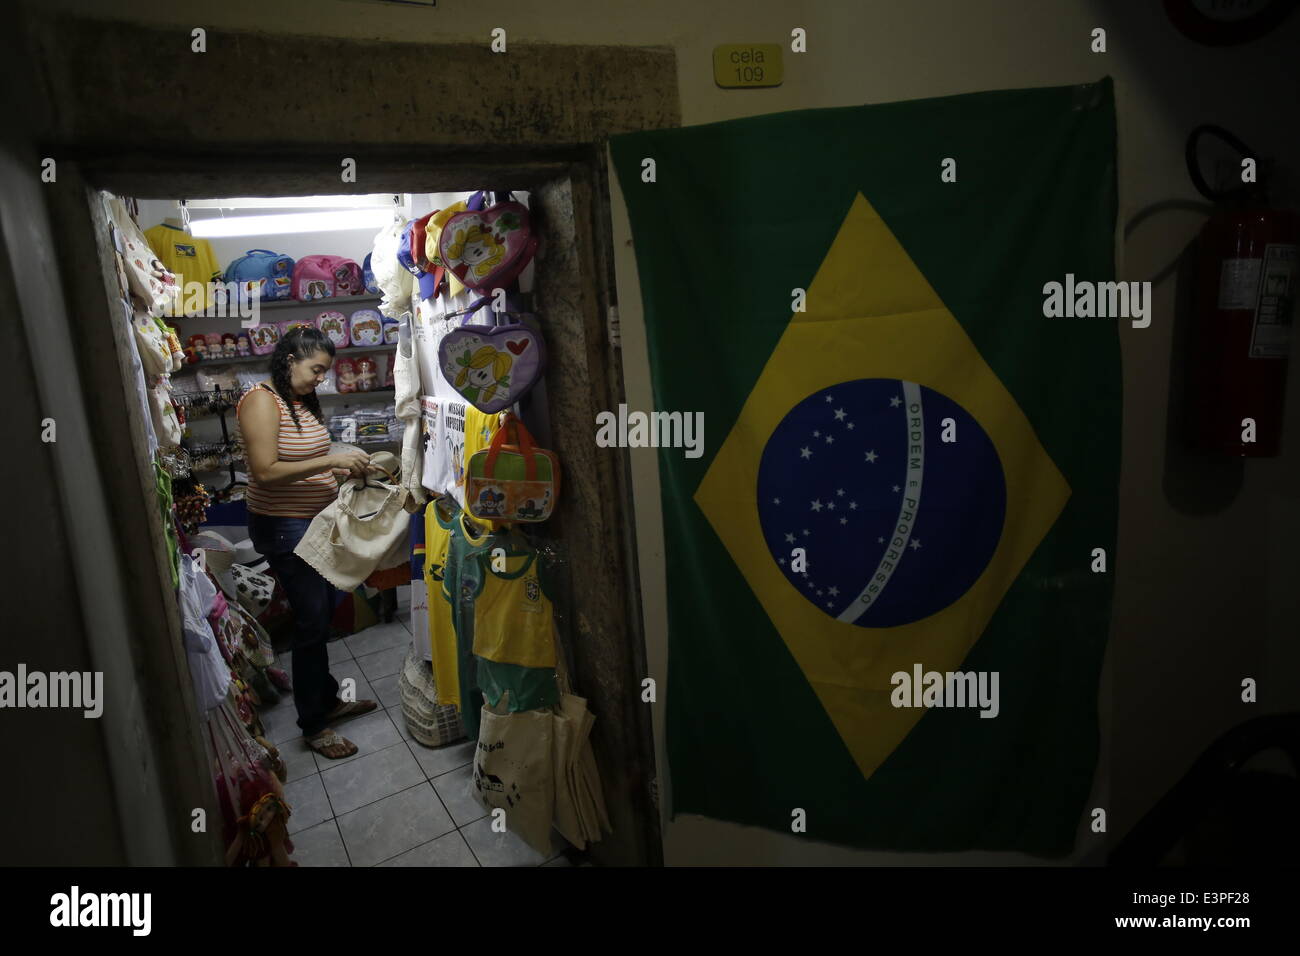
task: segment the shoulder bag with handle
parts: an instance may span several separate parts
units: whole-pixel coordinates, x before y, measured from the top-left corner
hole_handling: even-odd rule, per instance
[[[474,454],[467,464],[465,487],[466,509],[476,518],[509,521],[540,522],[548,519],[554,510],[560,487],[560,468],[557,456],[552,451],[537,448],[531,435],[517,416],[510,414],[497,432],[490,446]]]
[[[399,467],[395,454],[380,451],[371,458],[371,466],[385,472],[386,482],[373,481],[367,478],[352,478],[342,483],[336,500],[315,516],[294,552],[340,590],[353,591],[376,569],[392,567],[410,554],[407,544],[408,520],[405,506],[409,495],[390,471]]]
[[[452,329],[443,336],[438,347],[439,368],[447,381],[467,401],[486,414],[499,412],[515,404],[542,378],[546,362],[545,341],[540,332],[516,320],[504,325],[468,324]],[[488,300],[481,298],[467,310],[471,316]]]
[[[530,263],[538,247],[538,239],[532,232],[528,208],[507,193],[507,200],[482,210],[482,193],[477,193],[468,204],[468,210],[450,217],[439,235],[438,258],[453,276],[466,286],[483,291],[508,287]]]

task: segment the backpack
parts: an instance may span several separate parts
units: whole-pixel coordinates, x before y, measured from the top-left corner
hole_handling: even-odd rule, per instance
[[[298,260],[293,270],[293,297],[301,302],[338,296],[359,295],[365,291],[361,268],[355,261],[341,256],[325,255],[309,255]]]
[[[508,287],[528,265],[536,251],[539,240],[531,231],[529,212],[526,206],[512,200],[511,194],[507,193],[507,201],[495,204],[486,210],[482,209],[483,193],[476,193],[468,203],[468,211],[455,214],[448,219],[439,236],[439,258],[451,274],[465,286],[482,291]]]
[[[224,282],[238,284],[240,299],[259,296],[264,300],[279,300],[291,298],[292,280],[296,261],[291,257],[263,249],[252,249],[229,264],[223,278]]]
[[[363,284],[367,295],[380,295],[382,291],[377,281],[371,266],[372,252],[367,254],[362,264]]]

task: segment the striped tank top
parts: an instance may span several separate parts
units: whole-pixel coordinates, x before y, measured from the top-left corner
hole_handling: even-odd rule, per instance
[[[337,497],[338,488],[336,479],[330,470],[288,484],[268,487],[259,484],[249,475],[246,503],[249,512],[266,515],[296,517],[314,517]],[[296,426],[284,401],[272,388],[263,383],[257,387],[267,390],[275,399],[280,411],[277,456],[279,461],[292,462],[325,456],[329,453],[331,440],[329,432],[300,401],[294,401],[301,429]],[[238,414],[250,391],[241,398],[236,410]]]

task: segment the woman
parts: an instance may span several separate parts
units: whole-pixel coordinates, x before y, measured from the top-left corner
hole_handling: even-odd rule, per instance
[[[293,552],[314,517],[337,497],[339,477],[364,476],[370,456],[356,450],[330,455],[330,440],[316,391],[333,363],[335,347],[328,337],[317,329],[299,326],[280,339],[270,359],[270,380],[259,383],[240,400],[237,412],[250,472],[247,496],[250,538],[285,590],[295,618],[292,660],[294,693],[299,725],[310,748],[333,760],[355,755],[357,746],[335,733],[329,723],[375,710],[375,701],[344,702],[338,699],[338,682],[329,674],[328,643],[334,600],[334,586]]]

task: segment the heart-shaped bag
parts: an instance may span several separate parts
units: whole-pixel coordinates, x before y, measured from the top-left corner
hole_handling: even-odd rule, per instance
[[[538,239],[532,234],[528,208],[521,203],[510,201],[498,203],[485,210],[481,209],[482,197],[481,192],[470,199],[468,211],[453,215],[446,223],[439,237],[439,258],[449,271],[465,286],[481,291],[508,287],[528,265],[537,249]]]
[[[546,359],[545,343],[541,333],[526,325],[516,322],[504,325],[465,325],[447,332],[440,342],[438,352],[440,369],[445,378],[460,395],[482,412],[491,414],[512,406],[542,378]]]

